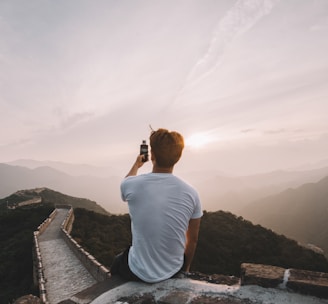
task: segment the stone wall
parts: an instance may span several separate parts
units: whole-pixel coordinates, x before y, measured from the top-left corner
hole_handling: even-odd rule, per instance
[[[99,282],[103,281],[110,277],[110,273],[109,269],[97,261],[96,258],[89,253],[78,244],[69,234],[71,231],[74,220],[74,213],[72,207],[63,223],[61,228],[63,237],[66,242],[70,248],[79,259],[82,263],[95,279]]]

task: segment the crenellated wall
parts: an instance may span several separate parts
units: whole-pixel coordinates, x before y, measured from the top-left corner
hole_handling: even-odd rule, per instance
[[[110,277],[110,273],[109,269],[97,261],[96,258],[89,253],[72,238],[69,233],[71,232],[72,227],[74,220],[74,213],[72,208],[71,208],[66,218],[62,224],[61,228],[62,232],[62,236],[70,248],[79,259],[86,268],[97,281],[100,282]]]

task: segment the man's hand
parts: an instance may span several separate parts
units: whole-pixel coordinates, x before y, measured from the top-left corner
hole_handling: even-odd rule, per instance
[[[145,156],[142,155],[138,155],[138,156],[135,162],[130,170],[126,176],[126,177],[130,176],[134,176],[137,175],[138,169],[144,165],[142,164],[146,163],[143,161],[143,157]]]

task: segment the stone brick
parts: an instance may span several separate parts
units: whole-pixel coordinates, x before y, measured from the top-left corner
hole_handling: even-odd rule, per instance
[[[157,303],[154,298],[151,294],[144,294],[140,296],[137,296],[123,297],[118,300],[120,302],[131,304],[157,304]]]
[[[241,266],[241,285],[256,285],[264,287],[269,287],[274,288],[283,282],[284,272],[285,274],[285,269],[280,267],[265,265],[259,264],[255,264],[243,263]]]
[[[303,294],[307,294],[317,296],[317,297],[328,298],[328,273],[317,272],[309,271],[304,270],[290,269],[290,275],[287,283],[287,287],[293,290]]]
[[[217,297],[201,296],[194,299],[189,303],[192,304],[253,304],[255,302],[250,302],[250,300],[246,299],[240,299],[229,297],[221,297],[219,298]]]

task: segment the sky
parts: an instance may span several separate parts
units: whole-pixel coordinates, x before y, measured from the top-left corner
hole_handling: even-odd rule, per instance
[[[328,1],[324,0],[168,0],[123,0],[117,1],[51,0],[0,0],[0,108],[1,112],[0,163],[21,159],[47,160],[107,166],[127,171],[137,155],[142,139],[148,139],[151,125],[153,129],[163,128],[179,131],[185,138],[186,146],[179,170],[201,171],[209,170],[239,175],[323,164],[328,165]],[[150,163],[142,169],[150,170]]]

